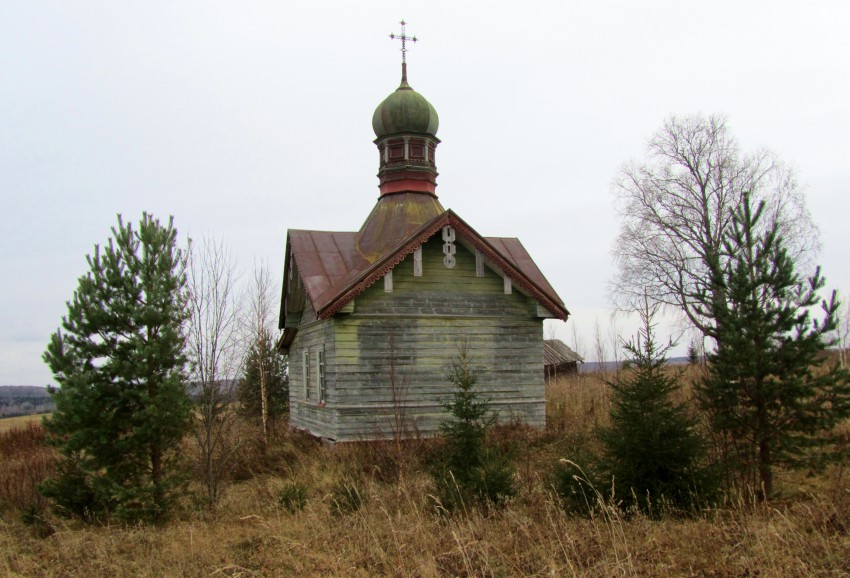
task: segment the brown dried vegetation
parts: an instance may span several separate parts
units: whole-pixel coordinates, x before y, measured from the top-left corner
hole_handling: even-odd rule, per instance
[[[46,502],[38,492],[38,485],[53,473],[56,463],[55,451],[45,445],[45,432],[38,421],[23,421],[20,426],[0,431],[0,512],[9,510],[36,515],[44,510]]]
[[[513,451],[521,493],[500,511],[471,510],[465,515],[442,515],[431,497],[432,485],[424,466],[440,445],[429,440],[328,446],[298,434],[280,433],[267,449],[246,440],[261,433],[240,425],[243,451],[214,511],[192,496],[204,495],[199,481],[193,482],[181,509],[169,523],[152,527],[87,526],[55,517],[44,509],[44,519],[53,532],[40,531],[21,517],[32,505],[34,478],[50,473],[53,452],[44,446],[38,425],[0,433],[0,576],[440,576],[838,576],[850,574],[850,482],[840,466],[814,477],[784,472],[778,481],[783,498],[760,506],[729,505],[708,510],[693,518],[667,518],[656,522],[637,515],[626,518],[612,508],[602,508],[593,519],[567,516],[548,486],[552,466],[561,458],[576,459],[593,439],[593,427],[608,420],[608,390],[598,377],[582,375],[549,385],[548,429],[543,433],[515,425],[502,426],[493,434],[496,442]],[[333,506],[339,487],[355,487],[361,498],[360,507],[342,510]],[[292,487],[307,489],[292,508]]]

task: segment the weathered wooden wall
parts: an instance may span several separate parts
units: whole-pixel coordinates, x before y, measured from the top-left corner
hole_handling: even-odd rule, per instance
[[[454,269],[443,266],[442,242],[437,235],[423,246],[423,276],[414,277],[412,255],[393,270],[393,292],[386,292],[380,281],[356,298],[353,313],[336,315],[331,321],[306,323],[299,331],[290,353],[290,381],[293,398],[292,425],[335,440],[353,440],[392,436],[403,410],[407,432],[434,433],[445,416],[442,405],[453,389],[445,374],[461,343],[465,341],[474,366],[482,370],[477,388],[503,420],[518,419],[542,427],[545,420],[542,339],[542,319],[537,316],[536,301],[516,291],[505,295],[502,277],[487,268],[484,277],[476,277],[475,256],[458,245]],[[328,388],[327,405],[319,408],[315,402],[304,402],[301,381],[301,350],[325,346]]]
[[[322,348],[324,352],[326,367],[332,367],[334,358],[333,319],[325,320],[318,320],[309,303],[304,306],[298,326],[298,332],[290,348],[288,363],[290,382],[290,426],[309,431],[316,436],[335,439],[336,417],[335,412],[329,411],[318,403],[319,390],[315,352]],[[305,385],[303,379],[303,354],[305,350],[310,354],[309,375],[311,395],[309,400],[305,398]]]

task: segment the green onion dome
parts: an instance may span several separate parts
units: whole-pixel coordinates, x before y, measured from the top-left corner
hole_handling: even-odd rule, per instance
[[[433,106],[421,95],[415,91],[408,85],[404,72],[401,84],[398,89],[386,98],[375,110],[372,121],[373,130],[379,139],[391,135],[408,133],[423,134],[436,136],[439,124],[438,116]]]

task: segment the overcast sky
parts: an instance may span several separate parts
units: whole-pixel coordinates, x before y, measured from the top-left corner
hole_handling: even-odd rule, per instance
[[[2,197],[0,263],[0,384],[47,384],[53,379],[40,357],[51,333],[58,327],[94,244],[106,242],[118,213],[136,222],[145,209],[164,219],[173,214],[181,236],[226,238],[246,273],[262,261],[281,277],[286,229],[357,230],[377,199],[377,154],[370,122],[374,108],[398,86],[400,53],[389,37],[403,17],[420,40],[409,53],[409,83],[434,105],[440,117],[438,160],[440,199],[485,236],[518,236],[572,312],[572,321],[555,329],[569,344],[574,322],[588,352],[595,318],[608,325],[607,284],[614,272],[610,251],[618,228],[610,184],[620,165],[645,154],[647,140],[670,114],[723,113],[745,152],[765,145],[796,168],[824,246],[819,258],[830,286],[850,292],[848,215],[850,210],[850,2],[565,2],[422,2],[168,1],[0,0],[0,193]]]

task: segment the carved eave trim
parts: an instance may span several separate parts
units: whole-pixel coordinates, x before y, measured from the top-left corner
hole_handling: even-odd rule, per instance
[[[316,311],[318,319],[326,319],[336,314],[351,301],[380,279],[446,225],[454,226],[468,243],[480,251],[489,260],[502,270],[516,286],[520,288],[560,319],[566,321],[569,315],[565,307],[552,299],[520,270],[503,256],[488,242],[450,209],[424,225],[407,240],[388,252],[384,258],[380,259],[360,276],[354,280],[324,307]]]
[[[446,224],[448,224],[449,212],[446,212],[425,225],[407,240],[392,250],[388,251],[385,257],[379,260],[372,266],[340,292],[339,296],[317,312],[319,319],[326,319],[337,313],[349,302],[361,294],[407,257],[414,252],[417,247],[425,242]]]
[[[569,311],[562,305],[547,296],[546,292],[529,279],[525,274],[498,252],[495,248],[459,217],[450,211],[452,219],[452,223],[463,235],[467,242],[483,253],[485,257],[495,264],[510,278],[513,283],[554,313],[557,318],[566,321],[569,316]]]

